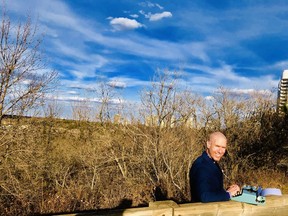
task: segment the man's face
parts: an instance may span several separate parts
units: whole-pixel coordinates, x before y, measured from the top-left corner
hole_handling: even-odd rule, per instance
[[[217,137],[217,138],[212,139],[208,141],[207,142],[207,149],[208,153],[212,159],[213,159],[218,162],[222,158],[225,153],[227,145],[227,141],[226,138],[221,137]]]

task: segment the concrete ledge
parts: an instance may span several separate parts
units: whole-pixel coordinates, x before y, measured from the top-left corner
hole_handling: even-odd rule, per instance
[[[233,201],[222,202],[204,203],[196,203],[178,204],[170,200],[164,201],[153,202],[149,203],[149,207],[134,208],[119,210],[98,211],[86,213],[65,214],[71,216],[91,216],[95,215],[100,216],[197,216],[253,216],[288,216],[288,194],[280,196],[272,196],[266,197],[266,202],[264,206],[259,206]]]
[[[204,215],[215,216],[251,216],[249,215],[258,216],[274,216],[288,215],[288,195],[283,195],[281,196],[274,196],[266,197],[266,203],[262,206],[258,206],[239,202],[233,201],[223,202],[207,203],[203,203],[183,204],[178,207],[180,208],[174,208],[174,216],[200,216]]]

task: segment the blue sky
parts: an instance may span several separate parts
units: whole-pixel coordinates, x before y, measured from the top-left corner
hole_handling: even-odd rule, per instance
[[[50,63],[48,67],[59,72],[61,83],[54,94],[62,103],[85,98],[88,94],[85,90],[96,88],[96,83],[101,80],[121,87],[121,95],[126,102],[139,102],[139,91],[149,85],[153,75],[158,70],[168,70],[181,72],[181,84],[187,86],[195,92],[207,96],[213,94],[217,88],[221,86],[241,92],[270,90],[277,87],[280,78],[283,70],[288,68],[288,2],[284,0],[238,0],[181,0],[177,1],[159,0],[151,1],[119,0],[6,0],[7,8],[12,20],[22,19],[25,15],[30,14],[34,21],[38,19],[39,31],[46,33],[43,47]],[[89,95],[90,99],[96,95]]]

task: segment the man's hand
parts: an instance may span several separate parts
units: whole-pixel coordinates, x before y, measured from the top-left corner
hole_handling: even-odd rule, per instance
[[[230,186],[229,187],[227,190],[227,192],[229,192],[231,197],[237,195],[240,191],[240,187],[238,185],[234,184]]]

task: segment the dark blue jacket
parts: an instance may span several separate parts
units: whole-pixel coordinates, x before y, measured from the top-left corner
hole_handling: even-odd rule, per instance
[[[206,152],[204,151],[202,155],[195,160],[190,170],[189,176],[190,180],[191,200],[193,202],[208,202],[223,201],[227,201],[231,198],[228,191],[227,193],[223,187],[223,174],[217,162],[210,158]]]

